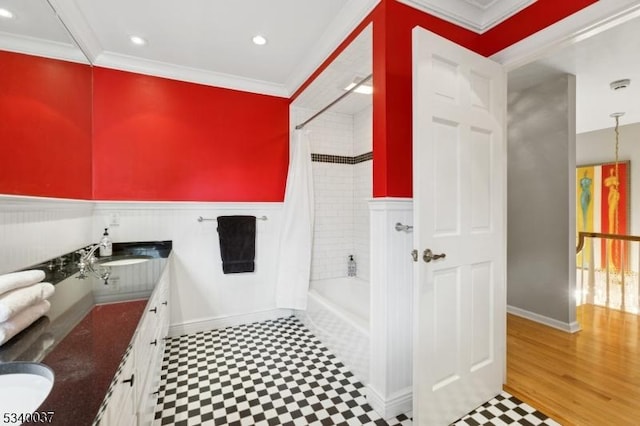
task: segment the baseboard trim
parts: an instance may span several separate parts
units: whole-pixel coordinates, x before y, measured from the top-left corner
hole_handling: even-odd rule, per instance
[[[171,325],[169,329],[169,337],[175,337],[183,335],[223,328],[263,321],[272,320],[293,315],[294,310],[286,309],[273,309],[243,314],[233,315],[221,317],[217,317]]]
[[[508,305],[507,308],[507,312],[514,315],[554,328],[570,333],[580,332],[581,328],[577,321],[569,322],[571,323],[564,322],[535,313],[516,307]]]
[[[397,392],[386,400],[370,385],[366,385],[366,391],[367,401],[376,412],[384,419],[390,419],[402,414],[411,413],[413,406],[413,391],[412,387],[408,387],[402,390]]]

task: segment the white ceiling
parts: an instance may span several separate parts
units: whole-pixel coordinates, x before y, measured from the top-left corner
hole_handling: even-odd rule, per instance
[[[15,20],[0,19],[0,49],[74,60],[81,60],[52,51],[52,44],[63,42],[72,47],[67,29],[92,64],[199,83],[284,97],[289,97],[330,54],[336,47],[375,6],[380,0],[192,0],[181,2],[160,0],[0,0],[0,7],[12,10],[17,15]],[[144,48],[129,43],[130,35],[139,35],[149,42]],[[265,36],[269,42],[264,46],[255,46],[251,40],[256,33]],[[58,14],[64,26],[59,22],[52,10]],[[40,41],[41,49],[35,48]]]
[[[616,112],[626,112],[620,119],[620,125],[640,122],[640,17],[636,17],[625,22],[571,45],[558,49],[541,59],[509,72],[509,90],[520,90],[539,84],[547,78],[559,74],[568,73],[576,75],[576,93],[577,103],[576,120],[577,134],[615,126],[615,121],[609,114]],[[631,79],[631,85],[623,90],[613,91],[610,87],[610,82],[627,78]]]
[[[380,0],[193,0],[178,2],[167,0],[50,0],[65,21],[73,24],[68,26],[92,63],[101,66],[130,70],[189,81],[286,97],[292,94]],[[149,43],[143,47],[131,45],[128,38],[134,34],[144,37]],[[252,44],[252,37],[257,34],[265,36],[268,41],[263,47]]]
[[[46,0],[0,0],[0,7],[11,11],[14,15],[14,19],[0,19],[0,49],[79,62],[88,62],[84,56],[59,20]]]
[[[192,0],[180,2],[163,0],[0,0],[0,6],[14,10],[15,20],[0,20],[0,49],[16,51],[78,61],[87,61],[72,41],[80,45],[90,62],[97,65],[222,87],[288,97],[300,86],[380,0]],[[640,23],[635,20],[560,50],[556,49],[550,56],[510,72],[510,87],[515,88],[533,84],[542,77],[551,73],[570,72],[577,75],[578,91],[578,132],[611,126],[610,112],[626,111],[621,123],[640,122],[640,102],[633,102],[640,98]],[[473,27],[480,32],[535,0],[400,0],[410,5],[429,11],[457,24]],[[635,0],[600,0],[593,5],[558,24],[565,28],[576,15],[586,16],[595,11],[603,17],[640,3]],[[493,57],[506,65],[518,49],[532,51],[528,40],[536,40],[544,30]],[[365,74],[372,67],[369,61],[360,58],[347,65],[354,68],[336,79],[349,79],[351,75]],[[315,96],[309,96],[309,102],[319,104],[339,93],[342,81],[335,83],[335,92],[323,89]],[[625,93],[613,92],[608,88],[609,81],[631,77],[632,83]],[[128,38],[132,33],[148,39],[147,47],[129,45]],[[267,46],[257,47],[250,40],[258,32],[269,38]],[[358,110],[358,100],[345,100],[341,107],[346,111]],[[581,29],[591,22],[583,19]]]
[[[49,41],[65,37],[54,22],[51,28],[57,32],[49,36],[38,32],[50,26],[37,23],[32,17],[47,15],[42,13],[50,3],[90,62],[96,65],[206,84],[286,97],[290,96],[369,12],[378,4],[379,0],[193,0],[180,2],[160,0],[0,0],[0,6],[16,10],[17,15],[23,17],[9,24],[0,20],[0,32],[17,36]],[[481,33],[536,0],[405,0],[409,4]],[[269,41],[264,47],[256,46],[250,41],[255,34],[263,34]],[[149,42],[143,47],[132,45],[129,40],[130,35],[139,35]],[[0,47],[7,47],[0,39]]]
[[[350,43],[312,83],[295,99],[293,106],[315,111],[322,109],[347,92],[343,89],[356,78],[364,78],[372,74],[373,48],[373,36],[372,25],[369,25]],[[372,96],[358,93],[354,93],[347,96],[331,107],[331,111],[346,114],[354,114],[361,111],[372,103]]]

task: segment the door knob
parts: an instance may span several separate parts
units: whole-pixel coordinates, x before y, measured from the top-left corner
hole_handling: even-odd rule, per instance
[[[446,253],[438,254],[433,254],[432,250],[430,249],[425,249],[423,253],[423,258],[424,262],[428,263],[432,261],[433,260],[435,260],[446,257]]]

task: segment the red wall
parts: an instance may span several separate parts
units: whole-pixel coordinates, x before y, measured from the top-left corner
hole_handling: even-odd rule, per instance
[[[218,201],[283,201],[288,161],[288,99],[217,88],[102,68],[94,68],[94,147],[93,156],[94,170],[93,199],[109,200]]]
[[[373,197],[412,197],[412,40],[412,30],[417,24],[470,49],[475,49],[479,42],[479,35],[395,1],[384,1],[381,6],[384,10],[374,23],[374,55],[373,60],[375,93],[373,103],[374,116],[373,132],[374,160]]]
[[[288,164],[288,105],[369,23],[373,22],[373,60],[375,93],[373,97],[374,197],[408,197],[412,195],[411,120],[411,31],[416,26],[422,26],[481,54],[490,55],[583,8],[596,0],[541,0],[481,36],[392,0],[383,0],[289,100],[273,97],[182,82],[101,68],[96,68],[65,62],[0,52],[0,115],[0,193],[109,200],[218,201],[282,201]],[[93,104],[91,98],[92,75],[93,79]]]
[[[575,13],[592,4],[596,3],[597,0],[537,0],[536,2],[495,27],[484,33],[481,38],[481,43],[475,51],[486,56],[490,56],[547,27]]]
[[[595,0],[540,0],[497,26],[481,35],[432,16],[394,0],[382,0],[376,8],[346,40],[351,41],[369,23],[373,22],[373,62],[374,84],[373,107],[373,138],[374,154],[373,197],[412,197],[412,82],[411,31],[416,26],[423,27],[482,55],[489,56],[597,1]],[[304,88],[331,63],[349,43],[344,42],[305,83]],[[300,94],[300,89],[293,98]]]
[[[597,0],[569,0],[562,2],[555,0],[540,0],[492,29],[480,35],[431,16],[394,0],[383,0],[381,7],[387,9],[374,22],[374,84],[377,92],[374,96],[374,197],[412,197],[412,75],[411,32],[415,26],[423,27],[482,55],[489,56],[570,15],[595,2]]]
[[[91,199],[91,67],[85,65],[33,56],[0,51],[0,193],[7,194],[82,199]]]

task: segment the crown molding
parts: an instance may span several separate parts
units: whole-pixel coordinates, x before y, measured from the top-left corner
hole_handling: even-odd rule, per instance
[[[103,52],[97,56],[93,64],[97,66],[176,80],[224,88],[280,97],[289,97],[289,93],[285,85],[258,80],[200,69],[183,66],[110,52]]]
[[[90,64],[85,56],[77,47],[71,44],[12,34],[4,33],[0,32],[0,50],[10,51],[12,52],[37,56],[86,64]]]
[[[103,49],[97,37],[89,25],[86,19],[80,10],[75,0],[48,0],[48,1],[71,37],[90,63],[94,62],[97,56],[101,53]]]
[[[468,0],[459,0],[455,1],[447,0],[398,0],[400,2],[435,16],[452,23],[480,34],[485,32],[504,21],[525,8],[536,2],[538,0],[496,0],[485,6],[483,6],[476,1]]]
[[[349,0],[342,9],[340,13],[310,50],[308,56],[299,63],[283,84],[264,81],[202,69],[189,67],[105,51],[80,10],[75,0],[49,0],[74,40],[92,65],[189,82],[280,97],[289,98],[356,27],[369,12],[374,9],[381,0]]]
[[[498,52],[489,58],[502,64],[507,72],[513,70],[551,54],[561,49],[579,42],[635,18],[640,17],[640,5],[637,0],[600,0],[555,24],[548,27]]]

